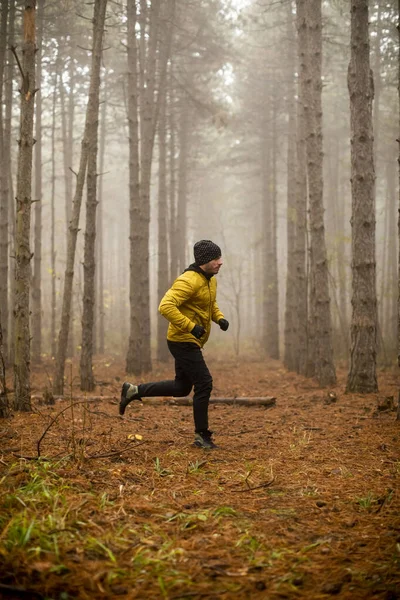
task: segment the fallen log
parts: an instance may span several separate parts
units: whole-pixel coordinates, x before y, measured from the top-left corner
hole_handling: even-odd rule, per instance
[[[210,398],[210,404],[242,405],[245,406],[276,406],[276,397],[241,397],[239,398]],[[185,397],[183,398],[172,398],[164,399],[164,403],[172,405],[187,406],[192,406],[193,402],[192,398]],[[145,398],[143,401],[150,400]]]
[[[210,399],[210,404],[242,405],[245,406],[266,406],[268,407],[276,405],[276,397],[256,397],[220,398],[216,397]],[[179,398],[171,397],[155,397],[153,398],[143,398],[143,404],[152,405],[167,405],[192,406],[193,402],[192,398],[186,397]],[[119,401],[119,396],[115,395],[93,396],[77,396],[54,396],[55,400],[85,403],[86,402],[95,402],[108,401],[115,402]],[[32,400],[42,400],[42,396],[32,396]]]

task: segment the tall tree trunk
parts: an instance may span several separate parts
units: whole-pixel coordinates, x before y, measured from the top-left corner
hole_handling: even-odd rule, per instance
[[[269,213],[270,221],[270,239],[268,247],[267,268],[268,272],[267,298],[267,341],[266,349],[269,357],[275,359],[279,359],[280,354],[279,349],[279,297],[278,278],[277,255],[277,147],[277,105],[278,99],[276,93],[276,88],[271,92],[271,111],[272,129],[271,133],[272,137],[271,142],[271,182],[269,198],[270,204],[270,209]]]
[[[287,131],[287,208],[286,217],[287,227],[286,231],[287,239],[287,263],[284,332],[284,363],[287,368],[292,371],[296,370],[295,341],[297,325],[295,317],[296,313],[297,299],[295,284],[295,276],[296,214],[296,140],[295,136],[296,128],[295,86],[294,84],[296,67],[293,28],[292,1],[287,4],[287,36],[288,42],[287,49],[288,53],[287,68],[287,76],[288,84],[287,91],[286,110],[288,118]]]
[[[307,246],[307,168],[305,115],[306,109],[306,94],[305,90],[308,74],[306,57],[307,49],[307,33],[305,25],[305,4],[303,0],[296,0],[297,23],[297,49],[299,64],[299,78],[297,112],[296,145],[296,222],[295,245],[295,286],[297,302],[297,308],[295,316],[295,328],[296,333],[294,355],[296,359],[296,371],[303,375],[307,375],[308,361],[308,301],[307,256],[306,252]]]
[[[5,132],[3,124],[3,112],[2,108],[3,100],[3,86],[6,58],[7,27],[8,11],[8,0],[1,0],[1,7],[0,38],[0,144],[0,310],[3,346],[3,356],[6,357],[8,353],[8,256],[8,223],[9,201],[6,184],[8,177],[7,166],[5,160]]]
[[[136,31],[137,17],[135,0],[128,0],[128,50],[127,54],[128,66],[128,114],[129,136],[129,188],[130,246],[130,334],[126,364],[126,371],[140,374],[140,369],[135,362],[140,351],[140,327],[139,316],[133,305],[137,300],[135,263],[136,245],[136,231],[138,227],[138,215],[140,207],[139,200],[139,160],[139,134],[138,111],[138,65]]]
[[[34,108],[35,96],[35,30],[36,0],[25,0],[23,19],[23,27],[24,35],[22,49],[22,82],[20,90],[21,100],[20,134],[18,158],[16,203],[17,207],[16,222],[16,238],[15,257],[16,261],[15,278],[15,342],[14,385],[15,389],[14,406],[16,410],[31,411],[30,356],[30,303],[29,298],[32,255],[30,249],[32,169]]]
[[[385,276],[387,283],[387,291],[385,295],[385,312],[386,318],[382,325],[383,335],[388,347],[389,356],[393,357],[396,346],[396,311],[397,313],[396,303],[397,257],[396,215],[396,178],[395,163],[390,156],[387,162],[386,167],[387,210],[389,217],[388,235],[387,239],[388,265],[387,272]]]
[[[74,139],[73,141],[74,125],[75,93],[76,93],[75,84],[76,75],[75,70],[75,47],[71,43],[68,70],[68,95],[66,100],[65,91],[62,74],[60,76],[60,92],[61,118],[63,157],[64,180],[65,190],[65,213],[66,233],[67,247],[68,243],[69,229],[72,216],[73,202],[73,175],[72,171]],[[72,318],[70,318],[71,324],[69,328],[66,356],[74,356],[74,330],[72,324]],[[72,317],[74,301],[72,297],[70,311]]]
[[[147,3],[143,0],[141,4],[140,79],[140,175],[138,202],[134,210],[136,214],[133,231],[131,231],[131,278],[135,281],[130,293],[131,328],[127,358],[127,370],[137,375],[151,369],[150,320],[149,244],[150,206],[150,184],[157,111],[155,101],[155,88],[160,5],[160,0],[152,0],[149,9],[149,27],[146,33],[145,21],[147,10]]]
[[[157,296],[159,301],[169,286],[168,248],[167,191],[166,165],[167,157],[167,135],[166,131],[167,123],[166,117],[167,95],[167,66],[171,51],[172,37],[172,24],[174,20],[175,6],[175,0],[170,0],[164,12],[164,22],[161,27],[162,28],[160,51],[165,56],[162,62],[158,90],[157,108],[158,126],[159,156],[159,163],[158,212],[158,261],[157,284]],[[168,325],[165,319],[158,315],[157,326],[157,359],[162,362],[166,362],[169,357],[169,352],[165,341]]]
[[[173,280],[179,275],[178,258],[177,223],[176,196],[176,162],[175,158],[176,148],[176,133],[175,110],[175,95],[173,87],[172,66],[171,64],[169,75],[169,109],[168,113],[169,133],[169,237],[170,259],[169,281]]]
[[[167,236],[167,195],[166,172],[166,92],[165,88],[159,92],[162,93],[158,127],[159,157],[159,173],[158,202],[158,262],[157,285],[157,299],[161,299],[168,287],[169,280],[168,267]],[[165,363],[170,355],[165,341],[168,324],[166,320],[159,315],[157,322],[157,359]]]
[[[188,200],[187,193],[187,188],[189,140],[189,112],[190,108],[188,99],[184,91],[181,100],[181,107],[179,133],[178,185],[177,196],[176,233],[176,238],[178,262],[178,271],[181,272],[186,268],[187,234],[187,204]]]
[[[106,0],[100,0],[95,3],[93,25],[93,42],[90,83],[84,133],[81,145],[81,153],[72,213],[69,229],[66,266],[64,280],[64,286],[61,321],[61,326],[59,334],[53,387],[56,394],[63,394],[64,384],[64,373],[70,323],[75,256],[80,213],[90,145],[93,135],[93,129],[97,127],[96,114],[96,106],[98,102],[102,45],[106,4]]]
[[[92,101],[89,126],[89,142],[87,172],[87,192],[86,215],[86,224],[84,254],[84,280],[82,326],[82,345],[80,365],[81,391],[92,391],[95,386],[93,371],[93,341],[95,305],[95,252],[96,230],[97,184],[98,127],[99,117],[100,69],[96,71],[96,79]],[[101,58],[103,33],[107,0],[101,0],[96,5],[97,11],[94,15],[94,22],[97,26],[96,35],[100,37],[100,43],[96,50],[99,55],[96,59],[100,65]]]
[[[97,224],[96,249],[96,263],[98,267],[97,272],[98,273],[97,280],[97,323],[98,327],[97,338],[97,349],[100,354],[104,354],[105,348],[104,292],[104,234],[103,230],[104,226],[104,209],[103,178],[105,158],[105,150],[107,134],[107,73],[105,70],[104,77],[104,89],[105,97],[101,109],[99,164],[100,175],[99,180]]]
[[[135,269],[137,273],[135,307],[139,314],[140,334],[140,352],[136,357],[140,365],[141,372],[151,371],[150,316],[149,248],[150,206],[150,190],[151,172],[155,133],[156,120],[155,97],[155,86],[160,0],[152,0],[150,8],[150,19],[148,35],[148,44],[145,74],[145,87],[141,89],[141,109],[140,132],[141,141],[140,166],[140,186],[139,191],[140,207],[139,216],[135,231],[137,244],[137,252]]]
[[[364,393],[376,392],[378,388],[376,372],[377,305],[376,298],[375,227],[375,179],[373,153],[373,134],[372,117],[373,83],[370,67],[368,22],[368,0],[351,0],[351,55],[348,73],[348,83],[350,99],[351,129],[351,177],[352,199],[352,299],[351,344],[351,363],[347,383],[347,392]]]
[[[10,229],[9,236],[12,241],[9,250],[9,255],[14,256],[15,230],[15,212],[14,195],[12,191],[11,160],[11,152],[12,142],[11,138],[12,124],[13,102],[14,54],[9,50],[6,70],[5,93],[4,92],[5,101],[4,138],[3,136],[4,172],[3,183],[4,187],[0,192],[4,198],[4,202],[7,203],[7,230]],[[12,310],[8,310],[8,319],[6,316],[5,332],[3,328],[3,335],[5,358],[6,364],[13,364],[14,356],[14,315]],[[12,48],[14,44],[15,24],[15,0],[10,0],[9,7],[8,48]],[[14,300],[15,278],[15,262],[13,259],[9,264],[9,269],[7,269],[7,277],[10,284],[9,298]]]
[[[32,290],[32,360],[36,363],[41,362],[42,330],[41,269],[42,257],[42,95],[40,89],[42,76],[43,33],[44,11],[44,0],[37,0],[37,26],[36,82],[39,88],[39,92],[36,97],[35,142],[35,195],[34,226],[34,246],[33,267]]]
[[[399,196],[398,201],[398,259],[397,264],[398,268],[397,279],[398,288],[397,293],[397,342],[398,364],[400,368],[400,0],[398,0],[398,21],[397,25],[398,37],[398,106],[399,113],[398,128],[398,136],[397,140],[398,144],[398,192]],[[400,389],[399,391],[397,415],[397,419],[400,419]]]
[[[54,77],[52,116],[51,143],[51,191],[50,195],[51,209],[51,228],[50,251],[51,255],[50,259],[51,263],[51,312],[50,335],[50,340],[51,356],[56,357],[56,256],[55,233],[55,197],[56,175],[56,164],[55,160],[56,144],[56,131],[57,97],[57,88],[59,65],[59,59],[60,55],[58,54],[56,63],[56,67]]]
[[[308,43],[307,50],[309,78],[307,82],[308,91],[307,95],[310,109],[306,112],[307,134],[306,140],[307,152],[307,165],[309,188],[310,231],[311,269],[311,281],[312,285],[310,298],[312,305],[313,326],[315,337],[315,375],[320,385],[325,386],[336,384],[336,377],[333,359],[332,332],[331,322],[327,256],[325,237],[323,198],[323,160],[322,137],[322,81],[321,77],[322,55],[322,31],[321,0],[309,0],[306,4],[306,13],[308,32]]]
[[[262,278],[261,284],[262,294],[262,327],[261,331],[262,345],[262,349],[266,351],[268,344],[268,322],[269,296],[268,292],[269,280],[268,263],[272,234],[271,203],[270,197],[271,189],[271,145],[269,136],[270,116],[269,110],[270,106],[270,98],[267,90],[264,90],[264,109],[262,117],[260,158],[261,160],[261,187],[262,191],[261,208],[261,254],[260,258]]]

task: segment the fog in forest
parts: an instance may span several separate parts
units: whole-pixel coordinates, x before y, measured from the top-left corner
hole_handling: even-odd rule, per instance
[[[304,160],[307,133],[301,127],[302,115],[312,112],[315,130],[307,135],[321,140],[323,227],[314,224],[326,245],[326,269],[334,364],[350,365],[352,304],[352,254],[351,119],[348,72],[351,55],[351,3],[340,0],[322,1],[320,27],[323,48],[310,57],[308,76],[320,55],[321,109],[301,99],[301,76],[308,77],[299,8],[304,3],[285,0],[137,0],[105,2],[106,15],[101,42],[99,105],[91,120],[98,125],[95,153],[89,154],[79,217],[66,357],[81,354],[85,302],[93,305],[92,354],[127,356],[130,335],[149,345],[152,360],[163,360],[167,322],[157,311],[160,298],[173,281],[193,260],[193,244],[199,239],[211,239],[221,247],[224,264],[218,277],[218,303],[232,326],[224,336],[215,327],[207,348],[242,359],[265,355],[290,362],[293,322],[300,296],[294,282],[298,252],[299,198],[311,155]],[[87,4],[79,0],[37,0],[35,10],[35,100],[33,138],[30,238],[30,345],[33,362],[56,357],[61,322],[66,266],[68,228],[76,196],[93,68],[93,50],[102,0]],[[397,349],[398,189],[398,43],[396,2],[369,2],[369,60],[375,92],[372,107],[374,190],[378,363],[394,363]],[[28,3],[12,0],[1,3],[2,157],[1,267],[3,347],[13,365],[15,291],[16,203],[20,130],[24,9]],[[313,291],[311,255],[314,202],[306,199],[303,258],[304,275],[308,283],[304,324],[310,319]],[[94,241],[94,292],[85,297],[85,240],[89,234]],[[309,170],[308,192],[314,188]],[[146,371],[150,365],[145,361],[138,371]]]

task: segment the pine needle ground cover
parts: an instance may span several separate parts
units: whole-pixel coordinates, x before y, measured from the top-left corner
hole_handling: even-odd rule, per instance
[[[117,413],[123,374],[123,362],[99,358],[95,366],[96,396],[81,396],[75,363],[69,368],[70,396],[51,405],[41,403],[49,384],[45,363],[34,375],[34,413],[15,413],[12,419],[1,421],[0,484],[0,598],[103,599],[214,599],[293,598],[400,599],[400,424],[388,398],[397,396],[396,374],[380,373],[380,393],[364,396],[344,395],[346,372],[340,374],[337,388],[322,391],[313,381],[288,372],[277,362],[215,362],[208,357],[214,378],[214,397],[264,396],[276,396],[277,402],[273,408],[220,405],[210,407],[210,424],[220,449],[209,451],[193,448],[192,407],[170,406],[165,399],[130,404],[123,419]],[[172,374],[172,365],[156,367],[145,379],[166,378]]]

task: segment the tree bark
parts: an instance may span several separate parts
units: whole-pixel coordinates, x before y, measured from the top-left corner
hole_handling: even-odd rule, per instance
[[[398,358],[397,356],[398,367],[400,367],[400,0],[398,0],[398,21],[397,25],[398,37],[398,106],[399,112],[398,117],[398,136],[397,140],[398,144],[398,192],[399,196],[398,201],[398,258],[397,265],[398,269],[397,276],[397,288],[398,286],[397,295],[397,350]],[[400,419],[400,391],[399,389],[398,400],[397,418]]]
[[[295,255],[296,241],[296,139],[295,135],[296,125],[295,85],[294,84],[296,67],[292,9],[292,2],[287,3],[287,34],[288,44],[287,49],[288,53],[287,60],[287,78],[288,82],[286,106],[287,120],[287,173],[286,177],[287,187],[287,211],[286,215],[287,227],[286,231],[287,241],[287,263],[284,332],[284,363],[287,368],[292,371],[296,370],[295,341],[296,329],[295,320],[297,302],[296,287]]]
[[[73,207],[68,236],[67,252],[61,321],[61,326],[59,334],[56,361],[54,382],[53,386],[55,394],[62,394],[64,386],[64,373],[69,330],[75,256],[80,213],[84,185],[86,174],[90,144],[93,137],[93,129],[97,127],[96,114],[96,104],[98,104],[102,42],[105,17],[106,0],[101,0],[95,3],[93,26],[93,42],[91,71],[89,93],[86,115],[85,126],[81,147],[80,163],[77,178]]]
[[[104,91],[105,97],[101,109],[100,139],[99,160],[99,169],[100,173],[99,182],[97,221],[96,250],[96,263],[98,267],[97,272],[97,291],[96,295],[97,301],[97,343],[95,346],[100,354],[104,354],[105,350],[104,287],[104,214],[103,178],[105,159],[105,151],[107,135],[107,73],[105,70],[104,77]]]
[[[7,191],[8,187],[6,184],[8,177],[7,166],[5,158],[6,133],[3,124],[3,111],[0,109],[0,307],[3,347],[3,356],[7,358],[8,350],[8,315],[9,313],[8,304],[8,224],[9,200]],[[3,99],[3,86],[6,58],[7,27],[8,9],[8,0],[1,0],[0,46],[0,106],[2,109]]]
[[[42,75],[43,35],[44,9],[44,0],[37,0],[37,42],[36,65],[36,83],[39,88],[36,98],[35,139],[35,198],[34,221],[34,244],[33,267],[32,290],[32,361],[38,364],[41,360],[42,334],[42,310],[41,287],[42,243],[42,125],[42,95],[40,90]]]
[[[169,101],[168,119],[169,129],[169,215],[169,238],[170,258],[169,281],[173,281],[179,274],[178,259],[177,224],[176,195],[176,162],[175,158],[176,152],[176,133],[175,110],[175,92],[173,87],[172,66],[170,64],[169,73],[169,93],[168,97]]]
[[[307,48],[307,33],[305,25],[305,4],[303,0],[296,0],[297,16],[297,49],[299,65],[299,78],[297,112],[296,145],[296,222],[295,245],[295,285],[297,304],[294,327],[296,333],[294,355],[296,359],[296,365],[295,370],[302,375],[306,375],[308,366],[308,302],[307,298],[308,292],[307,263],[307,173],[306,136],[305,113],[307,109],[306,102],[306,94],[305,90],[308,73],[306,58]]]
[[[395,162],[389,159],[386,165],[387,212],[389,216],[387,247],[388,256],[386,277],[387,285],[387,292],[385,295],[385,321],[382,321],[382,329],[384,338],[387,344],[389,356],[393,356],[396,351],[397,341],[394,333],[396,330],[396,322],[397,304],[396,299],[397,267],[397,251],[396,228],[396,173]]]
[[[149,244],[150,208],[150,185],[154,143],[158,109],[155,92],[156,88],[157,58],[159,55],[160,63],[160,73],[164,72],[163,60],[166,68],[167,57],[165,52],[160,58],[157,48],[159,43],[160,5],[160,0],[152,0],[148,10],[146,1],[141,0],[140,68],[139,73],[140,87],[139,91],[140,107],[140,176],[138,202],[133,208],[136,216],[130,238],[131,246],[131,278],[133,282],[130,291],[131,328],[127,358],[127,371],[138,375],[151,369],[150,320]],[[149,26],[146,32],[146,18],[149,12]]]
[[[175,231],[177,249],[178,265],[178,272],[181,273],[187,266],[186,256],[187,246],[187,189],[189,140],[189,110],[190,112],[189,99],[183,90],[181,98],[181,107],[179,129],[179,147],[177,193],[176,233]]]
[[[5,99],[4,140],[3,155],[4,153],[4,174],[3,183],[4,187],[1,192],[7,205],[7,230],[10,229],[9,236],[15,242],[15,216],[14,199],[12,189],[11,166],[11,151],[12,143],[11,138],[13,106],[14,54],[9,49],[8,54],[8,61],[6,67],[6,77],[4,95]],[[13,364],[14,350],[14,318],[13,311],[9,308],[5,332],[3,329],[4,357],[6,364]],[[15,24],[15,0],[10,0],[9,5],[8,48],[12,48],[14,44]],[[15,261],[12,260],[8,265],[7,273],[7,277],[10,284],[9,298],[13,299],[14,295],[15,277],[14,273],[15,269]],[[11,242],[8,254],[12,256],[15,254],[13,250],[14,242]]]
[[[36,0],[25,0],[23,18],[23,25],[24,35],[22,49],[22,82],[20,90],[21,101],[20,132],[17,177],[16,211],[15,284],[15,301],[14,305],[15,323],[15,340],[14,385],[15,389],[14,406],[15,410],[26,411],[31,411],[30,356],[30,299],[31,253],[30,248],[32,169],[34,105],[35,99],[35,30]]]
[[[2,332],[1,319],[0,317],[0,418],[5,418],[9,417],[10,412],[8,403],[6,381],[6,372],[4,356],[3,336]],[[0,315],[1,318],[1,312]]]
[[[94,69],[95,78],[88,128],[88,147],[86,223],[84,253],[84,276],[81,355],[80,365],[81,391],[92,391],[95,386],[93,371],[93,342],[95,303],[95,252],[96,230],[97,184],[98,127],[99,117],[100,73],[103,33],[107,0],[101,0],[95,4],[94,23],[94,36],[101,39],[95,50],[98,54],[94,59],[99,68]]]
[[[69,229],[72,216],[73,204],[73,175],[72,171],[74,142],[73,138],[74,128],[75,101],[76,87],[75,82],[76,78],[75,65],[75,49],[72,43],[69,49],[68,82],[68,95],[66,100],[66,97],[62,74],[60,76],[60,91],[61,119],[63,158],[64,179],[65,191],[65,214],[66,234],[67,248],[68,244]],[[70,311],[71,314],[67,345],[66,356],[74,356],[74,343],[73,310],[74,300],[72,296]]]
[[[358,393],[376,392],[378,388],[376,370],[377,310],[376,291],[375,232],[375,180],[373,150],[372,106],[373,98],[373,82],[370,67],[368,22],[368,0],[351,0],[351,55],[348,73],[348,84],[350,99],[351,127],[351,178],[352,200],[352,308],[351,335],[351,362],[346,391]]]
[[[314,333],[315,363],[315,375],[321,386],[335,385],[336,381],[336,375],[333,360],[332,334],[329,291],[327,255],[325,237],[323,197],[323,159],[322,136],[322,81],[321,77],[322,55],[322,31],[321,0],[307,0],[306,5],[306,19],[308,32],[307,58],[309,78],[306,83],[308,89],[307,96],[309,108],[306,113],[307,134],[306,138],[307,156],[307,167],[309,188],[310,234],[311,269],[311,290],[310,299],[312,306],[311,314]]]
[[[158,261],[157,284],[157,297],[160,301],[168,287],[169,280],[168,267],[167,226],[167,194],[166,171],[166,90],[164,89],[159,91],[162,93],[158,127],[159,157],[159,164],[158,211]],[[168,322],[160,315],[158,315],[157,326],[157,359],[162,362],[166,362],[169,357],[169,352],[166,343],[166,335],[168,326]]]
[[[270,241],[268,245],[267,268],[267,277],[268,283],[266,292],[267,294],[267,333],[266,348],[268,356],[274,359],[278,360],[280,356],[279,343],[279,290],[278,277],[277,254],[277,146],[277,107],[278,99],[275,86],[271,93],[270,98],[271,102],[272,138],[270,142],[271,146],[271,182],[269,198],[270,204]]]
[[[172,37],[172,24],[174,20],[175,6],[175,0],[170,0],[167,4],[163,17],[160,51],[165,56],[162,62],[158,91],[157,107],[158,125],[159,164],[158,209],[158,261],[157,284],[157,294],[158,302],[162,298],[169,285],[168,250],[168,240],[167,197],[168,193],[167,188],[167,133],[166,129],[167,125],[166,113],[167,101],[167,66],[171,51]],[[157,327],[157,359],[162,362],[166,362],[170,355],[165,341],[167,332],[168,322],[158,314]]]
[[[139,197],[139,133],[138,110],[138,65],[136,31],[137,17],[135,0],[128,0],[128,48],[127,52],[128,68],[128,114],[129,136],[129,187],[130,249],[130,334],[126,364],[126,372],[136,373],[136,359],[140,349],[140,326],[139,317],[133,305],[136,300],[135,286],[136,287],[135,257],[137,249],[135,231],[138,227]]]
[[[52,109],[51,151],[51,191],[50,195],[51,211],[51,232],[50,236],[51,286],[51,311],[50,334],[50,340],[51,356],[56,357],[56,272],[56,256],[55,233],[55,198],[56,176],[56,164],[55,160],[56,142],[56,125],[57,103],[57,90],[58,74],[60,63],[60,55],[58,54],[56,62],[56,67],[54,77],[53,102]]]

